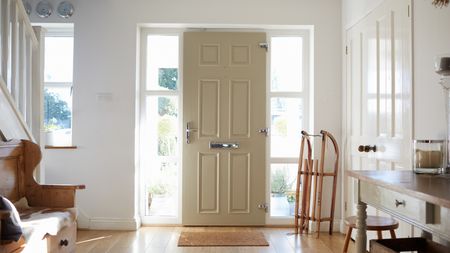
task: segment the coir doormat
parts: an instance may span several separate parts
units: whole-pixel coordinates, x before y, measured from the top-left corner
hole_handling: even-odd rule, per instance
[[[178,243],[178,247],[188,247],[211,246],[269,246],[269,244],[265,238],[263,232],[246,232],[241,232],[181,232]]]

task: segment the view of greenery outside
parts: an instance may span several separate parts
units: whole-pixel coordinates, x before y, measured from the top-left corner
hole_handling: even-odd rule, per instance
[[[177,90],[178,73],[178,69],[176,68],[159,68],[158,72],[159,76],[159,86],[162,87],[166,88],[170,90]]]
[[[158,97],[158,113],[161,118],[158,124],[158,156],[171,156],[175,155],[176,141],[176,127],[178,114],[178,110],[177,106],[173,103],[172,99],[165,97]],[[177,90],[178,73],[178,69],[174,68],[160,68],[158,72],[159,74],[159,86],[166,88],[170,90]]]
[[[272,164],[271,167],[270,189],[271,195],[271,203],[270,210],[271,216],[292,216],[294,211],[295,197],[296,168],[296,164]]]
[[[71,128],[71,112],[68,105],[65,101],[61,100],[57,94],[48,91],[48,89],[44,89],[44,126],[45,130],[50,131],[54,130]]]
[[[176,156],[176,126],[177,122],[176,117],[169,115],[164,115],[158,123],[158,156]]]
[[[292,188],[295,180],[289,179],[287,168],[285,169],[278,169],[272,172],[271,193],[280,194],[284,194]]]

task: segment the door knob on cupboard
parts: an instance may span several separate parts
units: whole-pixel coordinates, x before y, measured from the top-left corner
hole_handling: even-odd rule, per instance
[[[366,153],[371,151],[376,152],[377,150],[377,149],[376,145],[371,146],[369,145],[361,145],[358,147],[358,151],[361,152],[366,152]]]
[[[406,204],[405,200],[400,201],[396,199],[395,200],[395,206],[398,207],[404,205],[402,206],[406,206]]]

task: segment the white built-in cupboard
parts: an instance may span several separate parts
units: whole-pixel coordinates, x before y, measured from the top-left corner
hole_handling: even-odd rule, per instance
[[[412,21],[411,0],[387,0],[346,31],[346,44],[343,100],[344,104],[344,162],[343,166],[345,170],[411,170],[411,147],[413,123],[412,95]],[[350,216],[356,214],[356,191],[355,182],[351,179],[344,177],[344,216]],[[417,231],[409,224],[402,222],[397,232],[398,236],[405,237],[417,235]],[[376,152],[360,152],[357,147],[362,146],[376,146]],[[387,215],[369,206],[368,215]],[[373,239],[377,235],[368,233],[368,239]],[[389,238],[389,233],[384,233],[384,237]]]

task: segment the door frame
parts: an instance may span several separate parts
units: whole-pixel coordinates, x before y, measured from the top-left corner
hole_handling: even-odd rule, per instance
[[[260,25],[238,24],[167,24],[150,23],[152,24],[141,24],[137,26],[136,60],[137,67],[136,72],[135,137],[135,208],[136,212],[135,216],[139,218],[141,223],[145,225],[157,224],[176,225],[182,224],[182,184],[183,168],[182,159],[183,155],[182,142],[178,143],[180,160],[179,166],[178,187],[178,214],[177,218],[161,218],[163,217],[151,218],[145,215],[145,194],[144,180],[140,177],[141,173],[141,165],[140,158],[143,151],[141,145],[140,139],[143,134],[141,125],[145,122],[145,116],[141,112],[145,111],[144,99],[146,95],[157,92],[145,91],[145,84],[146,76],[145,72],[146,66],[146,58],[145,36],[150,34],[161,35],[174,35],[179,36],[179,88],[178,92],[179,100],[179,134],[184,134],[183,127],[183,57],[183,32],[187,31],[206,30],[213,32],[265,32],[268,40],[272,36],[294,36],[299,35],[304,38],[304,52],[308,53],[303,65],[304,71],[303,80],[306,88],[303,93],[308,94],[304,98],[308,108],[304,111],[307,119],[307,130],[314,129],[314,95],[314,26],[310,25]],[[266,86],[266,104],[267,108],[266,120],[267,126],[270,126],[270,121],[268,113],[270,113],[270,106],[268,93],[270,89],[270,56],[269,53],[267,57]],[[270,212],[266,213],[265,225],[274,225],[293,224],[293,217],[270,217]],[[270,165],[269,160],[270,150],[269,141],[267,141],[266,148],[266,201],[270,204],[270,196],[268,193],[270,189]],[[298,162],[298,158],[290,158],[289,162]],[[158,92],[158,94],[163,94],[163,92]]]

